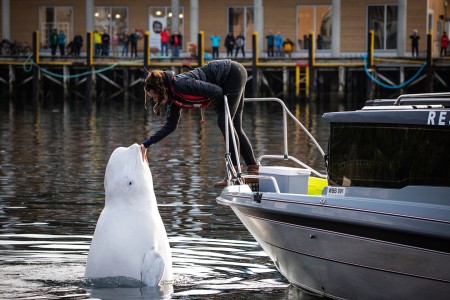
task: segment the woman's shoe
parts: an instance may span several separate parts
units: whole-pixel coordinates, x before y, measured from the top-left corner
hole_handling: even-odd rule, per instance
[[[259,165],[248,165],[247,168],[247,175],[259,175]],[[244,183],[248,184],[251,183],[259,183],[259,179],[257,178],[245,178],[244,181]]]
[[[220,181],[215,183],[214,186],[215,187],[219,188],[223,188],[227,186],[227,177],[226,177]],[[236,171],[237,172],[238,172],[238,168],[239,167],[235,166],[234,167]],[[237,178],[233,175],[232,174],[232,179],[236,179]],[[243,165],[241,165],[241,170],[243,169]]]

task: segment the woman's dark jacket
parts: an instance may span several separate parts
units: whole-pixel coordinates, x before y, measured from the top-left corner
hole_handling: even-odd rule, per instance
[[[223,102],[223,91],[221,87],[228,77],[231,65],[231,59],[220,60],[212,61],[202,67],[197,68],[191,71],[174,76],[174,72],[170,71],[165,71],[164,84],[168,91],[169,98],[166,113],[166,123],[143,143],[146,148],[158,142],[170,134],[177,128],[181,113],[181,108],[172,102],[175,96],[172,90],[173,88],[177,94],[186,95],[202,96],[211,100],[215,106]]]

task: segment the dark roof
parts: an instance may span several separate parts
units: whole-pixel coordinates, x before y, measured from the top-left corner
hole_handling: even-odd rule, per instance
[[[383,99],[367,100],[363,109],[361,110],[345,112],[325,113],[322,118],[327,122],[354,123],[371,123],[394,124],[436,125],[441,126],[450,126],[450,93],[445,92],[442,93],[406,94],[400,96],[396,99]]]
[[[394,124],[404,124],[427,125],[431,125],[450,126],[450,109],[446,108],[412,108],[408,109],[405,107],[398,106],[394,107],[377,107],[377,109],[368,109],[346,112],[340,112],[324,113],[323,118],[326,122],[353,123],[371,123]]]

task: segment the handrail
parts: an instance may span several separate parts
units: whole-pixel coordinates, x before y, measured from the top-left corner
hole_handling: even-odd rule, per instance
[[[225,116],[225,137],[226,151],[226,155],[230,156],[229,145],[229,124],[232,124],[231,114],[230,114],[228,102],[227,97],[228,96],[224,95],[224,99],[225,111],[226,115]],[[232,139],[233,143],[234,150],[236,154],[238,170],[239,173],[241,173],[240,163],[239,158],[239,154],[237,146],[236,139],[234,134],[234,130],[231,130]],[[234,169],[232,165],[231,164],[231,169]]]
[[[283,110],[284,139],[285,153],[287,156],[287,123],[285,115],[287,113],[302,129],[314,143],[320,152],[322,156],[326,156],[324,152],[316,140],[297,118],[292,114],[281,99],[277,98],[245,98],[244,101],[249,102],[266,102],[273,101],[277,102],[282,106]]]
[[[282,106],[283,112],[283,125],[284,147],[284,156],[276,155],[261,155],[257,161],[259,165],[263,157],[264,158],[282,158],[286,160],[291,160],[311,171],[313,173],[322,178],[327,178],[327,175],[322,174],[295,158],[288,155],[287,126],[287,114],[297,123],[313,142],[323,157],[325,154],[323,150],[315,139],[307,129],[303,125],[289,110],[281,99],[277,98],[244,98],[244,102],[271,102],[269,101],[277,102]],[[226,151],[225,156],[227,168],[231,172],[227,172],[229,182],[231,179],[231,175],[235,175],[241,184],[241,172],[239,153],[237,147],[236,138],[232,129],[231,131],[231,135],[234,150],[235,150],[237,162],[237,174],[230,159],[229,142],[229,129],[232,122],[231,115],[229,110],[228,99],[226,95],[224,95],[225,117],[225,143]],[[260,178],[259,175],[244,175],[243,178]]]
[[[402,99],[407,98],[412,99],[410,98],[427,97],[432,97],[445,96],[449,97],[450,96],[450,92],[442,92],[440,93],[428,93],[410,94],[404,94],[399,96],[396,100],[393,105],[396,106],[400,105]]]
[[[306,128],[289,110],[281,99],[277,98],[245,98],[244,101],[249,102],[265,102],[274,101],[279,103],[283,109],[283,115],[284,137],[284,150],[286,155],[287,153],[287,128],[286,113],[297,123],[308,136],[314,143],[322,156],[325,156],[325,152],[322,149],[319,144],[309,131]]]
[[[271,180],[272,183],[274,187],[275,191],[275,193],[279,194],[281,193],[278,185],[277,181],[274,176],[260,175],[244,175],[241,177],[246,178],[263,179]]]

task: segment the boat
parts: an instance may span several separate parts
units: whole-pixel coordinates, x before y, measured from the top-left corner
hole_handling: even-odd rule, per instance
[[[264,154],[257,158],[260,169],[260,175],[248,175],[233,168],[230,159],[226,156],[228,183],[216,200],[219,204],[229,206],[271,259],[278,270],[292,285],[321,296],[338,299],[450,299],[450,158],[450,93],[433,93],[429,94],[406,94],[394,99],[367,100],[360,110],[325,113],[321,118],[330,125],[328,148],[325,152],[306,129],[289,111],[281,99],[265,98],[249,98],[244,101],[276,101],[283,107],[285,153],[280,154]],[[286,116],[292,117],[314,142],[324,159],[323,172],[288,154]],[[258,178],[258,186],[245,184],[245,178]],[[287,161],[294,166],[284,166],[281,162]],[[227,141],[235,138],[226,136]],[[232,124],[230,118],[225,124]]]

